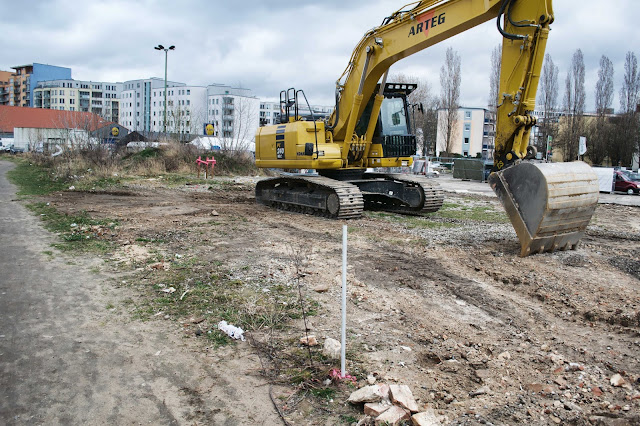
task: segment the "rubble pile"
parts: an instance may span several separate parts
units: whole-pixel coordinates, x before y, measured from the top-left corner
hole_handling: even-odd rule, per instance
[[[420,409],[409,387],[405,385],[372,384],[361,388],[353,392],[349,397],[347,401],[353,404],[363,404],[363,408],[365,416],[358,424],[361,425],[369,424],[380,425],[399,425],[410,420],[414,426],[436,426],[442,424],[431,408]]]

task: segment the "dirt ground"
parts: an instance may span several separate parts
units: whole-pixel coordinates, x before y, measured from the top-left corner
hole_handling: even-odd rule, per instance
[[[380,382],[409,384],[421,407],[432,407],[445,424],[640,424],[640,209],[633,207],[600,205],[578,250],[518,258],[519,243],[497,200],[478,196],[447,194],[443,213],[410,218],[369,212],[362,219],[345,222],[349,228],[348,370],[356,373],[361,385],[369,372]],[[135,181],[121,188],[86,192],[70,191],[53,194],[44,200],[65,213],[85,211],[93,217],[119,219],[119,226],[110,238],[118,244],[105,267],[118,277],[131,272],[117,265],[150,261],[160,255],[169,263],[190,258],[226,264],[237,279],[248,282],[259,277],[290,284],[295,274],[294,256],[302,257],[304,298],[317,302],[317,313],[310,318],[310,330],[321,343],[326,336],[340,340],[341,222],[273,210],[255,203],[251,179],[239,178],[168,187],[157,179]],[[285,399],[295,388],[276,390],[284,416],[291,424],[334,424],[363,418],[361,408],[347,406],[344,388],[320,403],[301,398],[293,403]],[[297,339],[305,334],[301,320],[281,331],[283,339]],[[234,347],[240,353],[256,350],[244,342]],[[611,377],[619,373],[624,381],[613,387]],[[175,321],[157,314],[153,321]],[[153,269],[143,279],[153,279]]]

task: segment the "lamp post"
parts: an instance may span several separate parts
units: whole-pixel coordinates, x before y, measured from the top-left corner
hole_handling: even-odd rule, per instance
[[[159,44],[158,46],[154,47],[155,50],[164,51],[165,53],[165,67],[164,90],[164,120],[163,118],[165,136],[166,136],[167,116],[167,66],[168,50],[174,50],[176,46],[172,45],[168,48],[164,48],[164,46]]]

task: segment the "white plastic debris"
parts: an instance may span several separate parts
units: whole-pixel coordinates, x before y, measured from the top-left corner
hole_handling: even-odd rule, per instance
[[[238,339],[242,341],[245,341],[244,333],[243,329],[230,324],[223,320],[218,323],[218,329],[222,331],[234,339]]]
[[[166,293],[172,293],[176,291],[177,290],[173,287],[168,287],[170,288],[165,288],[160,291],[162,291]]]

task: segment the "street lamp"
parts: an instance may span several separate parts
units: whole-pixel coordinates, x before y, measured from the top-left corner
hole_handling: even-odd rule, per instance
[[[164,132],[166,137],[167,110],[167,65],[168,51],[176,49],[174,45],[172,45],[168,48],[164,48],[164,46],[160,44],[153,49],[161,51],[164,50],[165,54],[165,62],[164,95]]]

